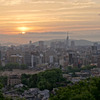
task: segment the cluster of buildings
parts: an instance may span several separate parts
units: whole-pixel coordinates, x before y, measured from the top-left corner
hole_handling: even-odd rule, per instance
[[[89,70],[82,70],[79,72],[75,72],[74,76],[71,74],[73,73],[63,74],[63,77],[72,82],[73,83],[80,82],[78,81],[84,80],[88,78],[95,77],[100,77],[100,68],[93,68]]]
[[[10,86],[16,85],[21,83],[21,76],[19,75],[9,75],[7,79],[7,85]]]
[[[23,84],[18,84],[20,85],[16,85],[12,90],[8,91],[6,91],[3,93],[5,97],[12,97],[13,100],[17,100],[19,98],[23,99],[24,98],[26,100],[48,100],[50,95],[50,91],[46,89],[42,91],[37,88],[31,88],[27,90],[23,91],[25,92],[20,92],[17,90],[23,88]]]
[[[67,37],[64,42],[59,41],[53,42],[52,41],[50,45],[45,45],[45,43],[44,41],[40,41],[39,40],[38,45],[34,45],[31,40],[30,42],[29,40],[29,44],[25,45],[15,46],[6,47],[2,46],[0,48],[0,63],[3,67],[4,66],[9,63],[13,63],[24,64],[28,66],[30,68],[41,68],[43,69],[55,67],[61,67],[63,70],[66,66],[81,67],[87,65],[91,65],[89,64],[100,66],[100,45],[98,43],[94,43],[91,47],[91,45],[81,46],[77,46],[75,45],[75,41],[70,41],[68,34]]]
[[[23,98],[21,99],[25,98],[25,100],[48,100],[50,95],[50,91],[46,89],[41,91],[40,89],[36,88],[29,88],[25,85],[21,83],[21,76],[19,75],[11,75],[9,76],[8,77],[7,82],[7,86],[6,87],[2,89],[4,97],[5,96],[6,97],[10,97],[14,100],[15,100],[19,98]]]

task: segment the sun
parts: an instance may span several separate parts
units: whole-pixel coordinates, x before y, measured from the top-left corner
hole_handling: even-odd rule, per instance
[[[22,32],[23,35],[27,33],[26,32]]]

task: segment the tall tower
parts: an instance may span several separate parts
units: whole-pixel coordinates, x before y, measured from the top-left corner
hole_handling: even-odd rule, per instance
[[[69,33],[67,32],[66,44],[66,47],[68,50],[69,46]]]

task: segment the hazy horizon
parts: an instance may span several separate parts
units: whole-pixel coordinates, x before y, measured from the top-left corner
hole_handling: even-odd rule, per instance
[[[28,44],[30,40],[31,42],[32,40],[32,43],[40,41],[50,41],[48,40],[52,41],[50,40],[61,39],[66,39],[67,35],[67,32],[50,32],[36,33],[31,33],[29,32],[23,35],[24,34],[10,34],[12,35],[4,34],[0,34],[0,42],[1,46],[3,44],[14,44],[18,45],[23,44]],[[69,33],[69,39],[72,40],[84,40],[92,42],[100,42],[99,40],[92,39],[90,38],[91,39],[86,38],[85,34],[84,36],[83,34],[84,37],[79,36],[81,35],[77,36],[76,35],[75,33]],[[40,35],[35,35],[38,34]]]

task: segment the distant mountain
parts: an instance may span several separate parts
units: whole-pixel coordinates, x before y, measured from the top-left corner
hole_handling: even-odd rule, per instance
[[[94,42],[89,41],[87,40],[73,40],[74,41],[75,41],[75,45],[78,46],[84,46],[89,45],[93,45]],[[65,39],[56,39],[52,40],[44,41],[45,45],[48,45],[49,46],[51,42],[62,41],[60,42],[65,42]],[[34,42],[34,45],[38,45],[38,42]],[[68,40],[70,41],[69,42],[70,44],[72,40]],[[100,43],[100,42],[99,41],[99,43]]]
[[[78,46],[84,46],[89,45],[93,45],[94,42],[93,42],[86,40],[75,40],[75,44]]]

